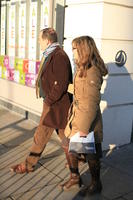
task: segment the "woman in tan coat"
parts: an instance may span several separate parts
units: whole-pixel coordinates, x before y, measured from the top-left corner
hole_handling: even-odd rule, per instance
[[[86,36],[75,38],[72,42],[72,47],[74,59],[76,66],[76,72],[74,80],[74,91],[73,89],[74,98],[72,106],[69,112],[68,121],[65,131],[66,139],[64,139],[62,145],[65,150],[68,163],[71,174],[70,179],[66,182],[60,185],[63,190],[68,190],[78,185],[81,185],[81,181],[79,172],[78,167],[78,160],[79,156],[78,154],[70,153],[68,149],[69,147],[69,142],[71,137],[78,132],[80,133],[80,137],[85,137],[90,133],[88,132],[94,131],[96,153],[90,154],[83,154],[84,158],[88,162],[91,176],[92,180],[89,186],[82,189],[81,194],[88,192],[92,194],[94,193],[101,192],[102,188],[100,177],[100,159],[102,156],[102,150],[101,143],[103,138],[102,127],[102,118],[99,103],[100,105],[100,91],[103,80],[103,76],[107,75],[107,70],[103,61],[100,56],[93,38]]]

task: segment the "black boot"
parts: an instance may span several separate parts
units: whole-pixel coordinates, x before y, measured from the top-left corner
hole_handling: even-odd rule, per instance
[[[90,185],[89,186],[88,190],[89,194],[91,194],[100,193],[102,190],[102,184],[100,178],[100,160],[96,159],[98,160],[89,160],[89,163],[88,161],[91,176],[92,180]]]
[[[79,195],[81,196],[85,196],[86,194],[90,194],[92,195],[98,193],[100,193],[102,190],[102,184],[100,178],[100,161],[98,160],[90,160],[88,161],[91,177],[91,182],[89,186],[85,186],[80,190]]]

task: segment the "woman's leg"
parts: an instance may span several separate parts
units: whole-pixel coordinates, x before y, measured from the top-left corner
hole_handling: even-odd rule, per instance
[[[81,189],[80,194],[82,196],[86,195],[86,193],[92,194],[99,193],[102,191],[102,185],[100,177],[100,172],[101,166],[100,159],[102,156],[102,152],[101,143],[97,143],[99,144],[96,144],[96,154],[94,154],[86,155],[86,159],[88,162],[91,178],[91,182],[89,186],[85,186]]]
[[[88,161],[91,177],[91,182],[88,188],[88,192],[91,194],[100,193],[102,189],[102,185],[100,177],[100,160],[98,159],[93,159],[95,160],[90,160]]]
[[[72,189],[76,187],[79,187],[81,185],[81,181],[78,167],[78,158],[75,154],[71,153],[69,153],[69,140],[70,139],[66,138],[62,141],[62,146],[64,150],[66,157],[69,167],[70,173],[70,179],[64,183],[59,185],[61,186],[60,187],[64,190],[68,190]]]

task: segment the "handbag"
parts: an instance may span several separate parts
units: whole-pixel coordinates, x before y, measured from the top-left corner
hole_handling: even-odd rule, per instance
[[[74,153],[82,153],[86,154],[91,153],[93,154],[96,153],[95,144],[94,132],[92,131],[93,132],[89,132],[89,134],[85,137],[80,137],[80,133],[78,132],[73,136],[70,138],[69,147],[69,152]]]

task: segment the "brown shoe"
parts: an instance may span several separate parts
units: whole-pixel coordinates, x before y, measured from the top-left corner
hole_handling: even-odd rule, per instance
[[[81,183],[82,185],[81,180],[81,179],[79,175],[75,174],[72,174],[69,180],[62,184],[60,184],[60,188],[62,188],[62,190],[66,191],[81,187]]]
[[[21,163],[13,166],[11,166],[10,171],[13,172],[20,174],[32,172],[35,170],[32,168],[28,168],[25,163]]]

